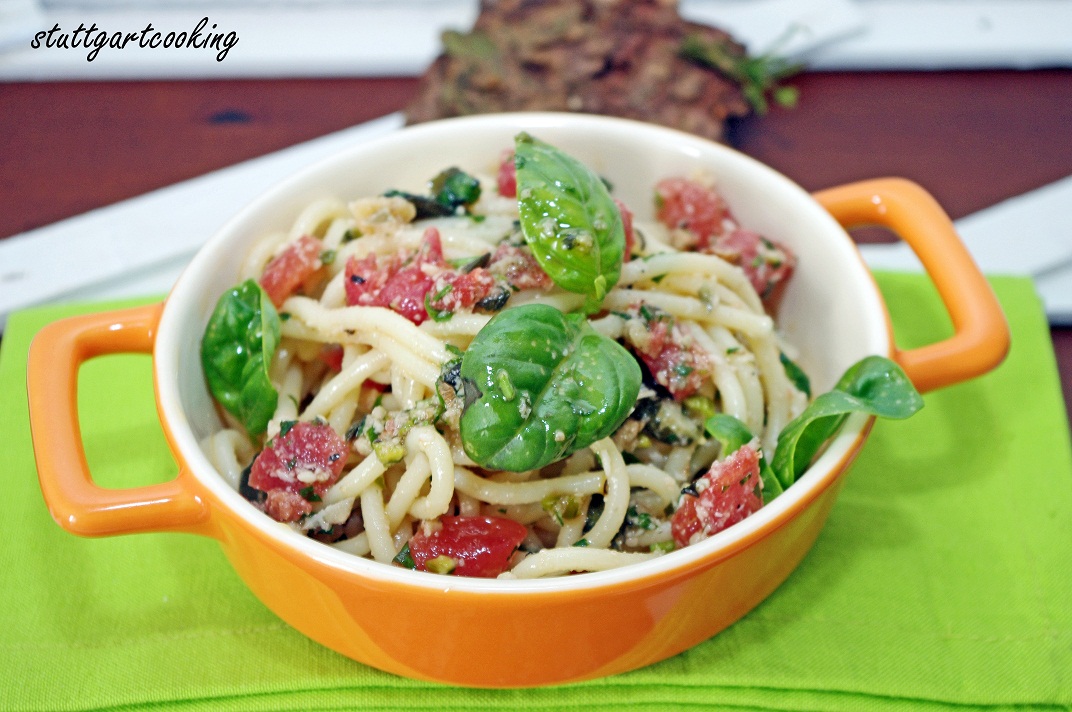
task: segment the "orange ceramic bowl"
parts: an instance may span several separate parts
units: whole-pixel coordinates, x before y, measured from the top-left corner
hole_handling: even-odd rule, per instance
[[[218,296],[236,282],[240,262],[254,240],[281,225],[289,225],[302,206],[323,195],[358,197],[397,188],[420,191],[429,177],[448,165],[491,167],[521,129],[564,148],[610,179],[618,195],[645,217],[656,180],[702,169],[714,175],[740,223],[788,245],[801,259],[783,300],[779,320],[819,392],[828,389],[844,369],[867,354],[883,354],[899,362],[922,391],[980,375],[1000,362],[1009,344],[1006,324],[994,295],[957,238],[946,215],[921,188],[900,179],[875,180],[810,194],[780,174],[726,147],[664,128],[616,119],[568,114],[506,114],[457,119],[421,125],[345,151],[288,180],[240,212],[199,252],[162,305],[60,321],[43,330],[32,345],[28,375],[31,417],[42,490],[55,520],[73,533],[89,536],[168,530],[213,536],[251,590],[280,617],[313,639],[353,659],[401,675],[468,686],[519,687],[576,681],[627,671],[674,655],[716,634],[750,610],[782,583],[810,548],[826,519],[847,468],[865,441],[871,420],[853,417],[820,458],[786,493],[748,519],[696,545],[622,569],[543,580],[480,580],[419,573],[347,555],[273,522],[227,485],[201,452],[197,442],[220,426],[200,369],[199,339]],[[92,481],[81,446],[75,409],[78,365],[95,355],[118,352],[152,352],[158,414],[181,471],[175,481],[120,491],[100,489]],[[913,246],[937,287],[952,317],[956,333],[948,340],[909,352],[896,349],[881,295],[843,226],[885,224]]]

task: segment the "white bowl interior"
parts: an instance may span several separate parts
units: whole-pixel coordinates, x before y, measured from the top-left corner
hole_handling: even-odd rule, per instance
[[[159,403],[188,464],[198,478],[252,524],[323,561],[370,575],[420,585],[443,587],[443,577],[420,575],[349,556],[282,528],[252,508],[222,480],[202,454],[196,442],[220,427],[200,369],[199,347],[201,334],[219,295],[237,282],[238,269],[251,244],[266,233],[287,228],[306,204],[328,195],[350,200],[396,188],[422,193],[430,177],[452,164],[468,170],[489,172],[522,129],[571,153],[611,181],[618,196],[642,219],[653,218],[653,185],[661,178],[702,170],[712,174],[741,225],[787,245],[798,255],[799,265],[782,302],[778,326],[800,351],[800,362],[811,377],[815,392],[827,391],[846,368],[865,355],[890,353],[884,307],[870,276],[847,234],[801,187],[771,169],[738,152],[683,133],[624,120],[569,114],[506,114],[454,119],[405,129],[383,139],[351,148],[289,179],[244,208],[210,240],[179,279],[168,300],[157,339],[155,365]],[[505,583],[521,591],[585,587],[688,563],[734,541],[786,509],[850,447],[866,419],[855,418],[800,483],[758,513],[707,541],[653,561],[619,570],[536,582],[514,582],[450,579],[449,587],[483,591],[502,590]]]

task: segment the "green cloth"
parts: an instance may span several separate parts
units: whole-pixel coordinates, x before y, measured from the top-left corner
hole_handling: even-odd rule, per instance
[[[925,410],[906,422],[878,422],[814,548],[782,587],[736,625],[684,654],[639,671],[582,684],[513,691],[468,690],[405,680],[352,662],[305,639],[264,608],[235,576],[214,541],[189,535],[155,534],[86,540],[66,533],[49,518],[37,485],[26,411],[25,356],[30,337],[42,324],[92,307],[48,307],[20,313],[10,319],[0,358],[0,472],[6,488],[0,540],[0,709],[7,710],[320,710],[563,709],[567,710],[696,709],[761,710],[1072,709],[1072,455],[1051,342],[1039,302],[1028,280],[995,277],[992,282],[1012,323],[1013,345],[1007,362],[986,377],[927,395]],[[122,355],[89,362],[80,379],[84,438],[94,477],[105,486],[128,486],[166,480],[176,471],[156,421],[147,356]],[[950,330],[930,283],[919,276],[884,274],[879,281],[891,306],[899,342],[904,348],[938,339]]]

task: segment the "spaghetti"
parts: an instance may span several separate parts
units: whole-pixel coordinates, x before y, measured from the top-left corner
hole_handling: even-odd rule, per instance
[[[537,303],[568,312],[582,307],[585,297],[558,287],[535,258],[518,225],[518,204],[505,162],[496,178],[474,178],[453,168],[445,181],[469,178],[470,196],[428,218],[426,197],[395,193],[346,202],[333,198],[311,203],[286,230],[256,242],[242,268],[241,278],[256,281],[279,315],[277,346],[264,366],[277,400],[262,432],[221,409],[226,426],[203,443],[203,449],[226,480],[265,512],[301,532],[357,556],[443,573],[523,578],[602,570],[650,558],[697,539],[679,540],[674,519],[684,496],[698,497],[711,483],[697,479],[729,460],[703,429],[704,418],[719,411],[733,415],[756,434],[753,450],[772,450],[779,430],[805,407],[807,398],[790,377],[771,313],[794,260],[786,249],[739,228],[709,180],[674,178],[656,185],[656,219],[634,228],[630,211],[620,203],[627,251],[619,279],[587,321],[597,333],[626,347],[643,371],[643,382],[633,407],[612,433],[545,467],[519,472],[489,470],[469,456],[458,426],[472,395],[457,376],[458,360],[497,313]],[[759,477],[740,479],[743,501],[761,503]],[[697,223],[704,199],[721,210],[712,226]],[[498,565],[478,559],[497,551]]]

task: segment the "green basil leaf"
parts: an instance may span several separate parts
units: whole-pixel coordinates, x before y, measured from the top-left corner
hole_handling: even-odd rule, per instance
[[[720,459],[724,458],[732,454],[744,445],[752,441],[755,437],[745,424],[733,415],[719,413],[708,418],[705,422],[705,428],[709,435],[721,444]],[[766,460],[765,456],[761,451],[759,461],[761,478],[763,483],[762,492],[764,504],[769,503],[784,491],[780,481]]]
[[[539,263],[557,285],[566,290],[586,296],[585,310],[590,313],[598,310],[606,294],[618,282],[625,246],[625,236],[621,215],[602,180],[586,166],[558,149],[522,132],[515,139],[515,163],[517,170],[517,191],[521,226],[525,239]]]
[[[754,437],[753,433],[736,417],[728,414],[718,413],[708,418],[705,422],[705,428],[709,435],[720,443],[721,447],[719,457],[723,458],[735,452],[742,446],[751,441]]]
[[[416,566],[411,553],[408,541],[394,558],[393,561],[399,564],[403,567],[411,570],[415,570]]]
[[[431,180],[431,191],[436,202],[443,206],[450,208],[452,212],[458,207],[471,205],[477,201],[481,194],[481,188],[479,180],[456,167],[452,167],[443,171]]]
[[[780,352],[780,360],[783,366],[787,376],[797,389],[802,392],[809,398],[811,397],[810,379],[800,366],[783,353]]]
[[[621,345],[595,331],[581,314],[566,315],[547,305],[529,304],[500,312],[480,331],[462,357],[461,372],[467,402],[459,428],[466,453],[481,466],[497,470],[524,471],[545,466],[613,433],[633,410],[641,383],[641,371],[634,357]]]
[[[878,356],[870,356],[856,363],[847,370],[832,391],[820,395],[796,418],[788,424],[779,435],[776,449],[771,465],[783,487],[788,487],[803,473],[825,442],[833,436],[850,413],[860,412],[893,419],[905,419],[924,407],[922,398],[901,368],[891,360]]]
[[[251,435],[263,434],[276,408],[279,395],[270,380],[268,370],[280,339],[280,319],[270,299],[257,282],[251,279],[222,294],[210,318],[201,343],[201,361],[210,392],[225,409],[237,418]]]

